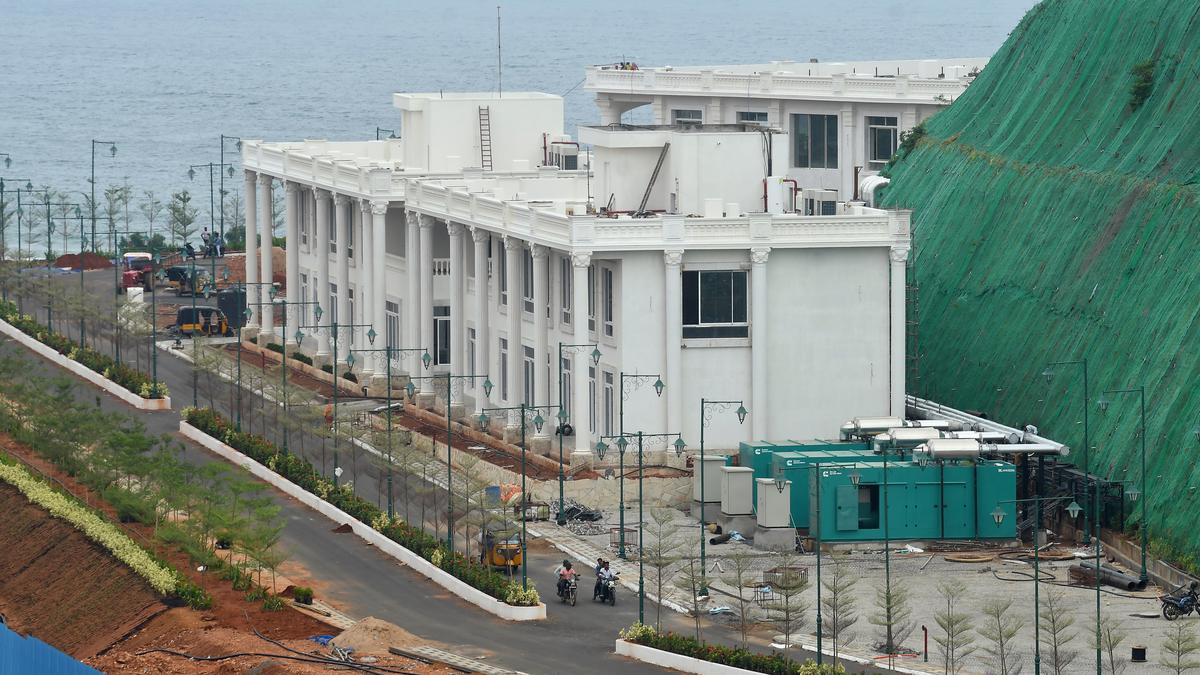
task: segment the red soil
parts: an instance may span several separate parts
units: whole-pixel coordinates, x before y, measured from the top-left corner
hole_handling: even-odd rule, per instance
[[[92,252],[85,252],[81,254],[66,254],[61,256],[54,261],[53,266],[59,268],[79,269],[82,262],[83,269],[90,270],[111,268],[112,264],[106,257]]]

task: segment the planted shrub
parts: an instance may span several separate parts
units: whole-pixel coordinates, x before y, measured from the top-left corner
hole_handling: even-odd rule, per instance
[[[302,604],[311,605],[313,601],[313,589],[308,587],[295,587],[293,590],[293,597],[296,602]]]
[[[269,594],[263,599],[262,606],[263,611],[279,611],[284,609],[285,605],[282,599],[277,595],[271,595]]]
[[[193,609],[202,610],[210,609],[212,606],[212,599],[209,593],[199,586],[184,578],[182,578],[177,581],[175,592],[175,596]]]
[[[313,361],[310,357],[303,353],[298,351],[294,351],[287,356],[297,361],[305,364],[311,366],[313,365]]]
[[[653,628],[639,623],[621,631],[620,636],[628,642],[714,663],[770,675],[842,675],[846,672],[842,666],[833,664],[818,665],[812,661],[797,662],[777,654],[763,654],[736,647],[703,643],[695,638],[670,632],[660,633]]]

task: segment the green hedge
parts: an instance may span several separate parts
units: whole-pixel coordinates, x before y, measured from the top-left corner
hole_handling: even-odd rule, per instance
[[[21,314],[14,303],[0,301],[0,318],[37,340],[73,360],[98,373],[131,392],[145,398],[160,398],[165,395],[165,387],[160,384],[156,391],[149,377],[139,371],[124,364],[118,364],[110,357],[100,353],[89,347],[80,348],[78,344],[65,336],[51,331],[30,316]]]
[[[503,602],[515,597],[521,600],[509,604],[533,605],[539,601],[536,595],[513,594],[513,586],[520,587],[504,575],[485,565],[475,563],[459,552],[449,553],[444,541],[398,519],[389,519],[378,507],[358,496],[346,485],[334,486],[333,482],[321,476],[312,464],[295,454],[286,454],[271,442],[257,435],[237,431],[226,418],[208,408],[185,408],[182,414],[189,424],[257,461],[300,487],[333,505],[471,586]]]
[[[785,658],[778,654],[761,654],[738,647],[703,643],[692,637],[671,632],[659,633],[652,627],[640,624],[636,624],[620,633],[623,639],[636,644],[710,662],[768,675],[841,675],[845,673],[844,668],[836,664],[817,664],[810,660],[801,662]]]
[[[290,358],[307,365],[313,365],[312,359],[295,348],[291,352],[287,353],[288,358]],[[284,352],[283,346],[277,343],[268,343],[266,348],[276,353],[283,354]]]

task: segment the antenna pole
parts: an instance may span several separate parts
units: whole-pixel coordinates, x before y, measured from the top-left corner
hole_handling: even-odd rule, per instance
[[[497,77],[498,97],[502,97],[502,63],[501,40],[501,7],[497,4]]]

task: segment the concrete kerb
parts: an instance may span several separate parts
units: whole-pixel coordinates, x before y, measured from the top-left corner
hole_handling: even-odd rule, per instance
[[[36,340],[5,321],[0,320],[0,332],[10,337],[25,347],[46,359],[97,386],[127,404],[142,410],[158,411],[171,409],[171,401],[169,397],[154,399],[143,398],[82,364],[68,358],[52,348]]]
[[[864,665],[868,665],[887,670],[908,675],[935,675],[931,672],[902,667],[893,665],[889,666],[877,660],[854,655],[839,651],[836,658],[842,661],[848,661]],[[815,644],[801,644],[800,647],[807,651],[815,653],[817,649]],[[833,649],[822,649],[822,653],[828,656],[833,657]]]
[[[389,539],[369,526],[300,487],[242,453],[181,420],[179,429],[182,435],[229,461],[245,468],[257,477],[263,480],[338,524],[348,524],[355,534],[384,553],[402,562],[440,586],[470,603],[502,619],[513,621],[541,620],[546,618],[546,607],[543,602],[533,607],[520,607],[508,605],[467,584],[437,567],[414,552]]]
[[[615,654],[681,672],[703,675],[740,675],[757,672],[715,663],[641,645],[618,639],[615,643]],[[842,654],[837,657],[842,660],[876,667],[907,675],[932,675],[926,671],[915,670],[896,666],[888,667],[870,659]],[[815,652],[815,647],[810,645],[802,645],[803,649]],[[831,650],[822,650],[826,654],[832,656]]]

